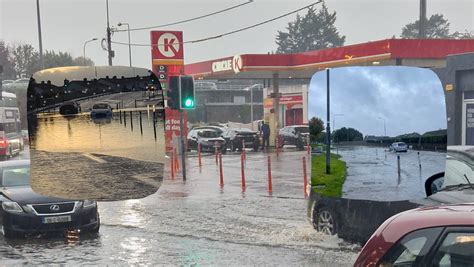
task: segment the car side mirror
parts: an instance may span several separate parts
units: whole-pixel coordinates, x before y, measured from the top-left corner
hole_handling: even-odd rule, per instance
[[[445,173],[443,172],[434,175],[428,178],[425,182],[425,191],[427,196],[433,195],[442,189],[444,182],[444,177]]]

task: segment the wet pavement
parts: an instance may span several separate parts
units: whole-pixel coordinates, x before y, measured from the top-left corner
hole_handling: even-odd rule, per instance
[[[188,181],[182,182],[179,172],[173,181],[169,176],[169,160],[165,169],[165,179],[157,193],[142,199],[99,203],[101,219],[101,229],[98,236],[81,237],[80,241],[69,243],[60,238],[19,240],[6,240],[0,237],[0,256],[5,264],[44,264],[48,263],[69,264],[129,265],[134,264],[157,265],[202,266],[350,266],[354,261],[359,247],[345,243],[338,238],[317,233],[306,219],[306,202],[303,195],[302,157],[306,153],[287,150],[277,158],[274,153],[248,152],[245,165],[246,191],[242,192],[241,184],[240,153],[223,155],[224,188],[219,187],[219,170],[212,155],[202,156],[202,167],[198,167],[198,157],[187,157]],[[267,193],[267,158],[270,154],[272,162],[273,194]]]
[[[31,173],[34,178],[31,182],[32,188],[37,192],[43,195],[68,199],[89,199],[109,201],[142,198],[152,194],[156,192],[161,184],[164,164],[155,162],[136,160],[128,158],[111,156],[100,154],[91,153],[57,152],[49,152],[33,150],[31,161],[35,163],[32,168]]]
[[[380,147],[353,146],[351,147],[339,147],[338,152],[347,165],[347,177],[343,187],[343,197],[351,199],[362,199],[391,201],[413,199],[418,199],[426,197],[424,186],[426,179],[435,174],[440,172],[444,172],[445,166],[446,152],[420,151],[420,156],[421,168],[420,170],[417,151],[413,150],[399,153],[386,151],[385,149]],[[397,155],[400,155],[400,177],[398,176]]]

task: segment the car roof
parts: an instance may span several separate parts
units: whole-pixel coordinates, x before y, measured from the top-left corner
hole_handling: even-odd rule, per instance
[[[474,226],[474,203],[466,203],[464,204],[446,205],[426,207],[423,207],[406,211],[393,216],[387,224],[382,229],[377,230],[377,231],[381,230],[385,240],[395,242],[405,235],[416,230],[426,228],[452,226]]]

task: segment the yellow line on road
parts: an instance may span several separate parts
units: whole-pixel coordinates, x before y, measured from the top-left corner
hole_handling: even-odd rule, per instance
[[[92,155],[88,153],[83,153],[82,155],[92,160],[96,161],[100,163],[107,163],[106,161],[102,159]]]

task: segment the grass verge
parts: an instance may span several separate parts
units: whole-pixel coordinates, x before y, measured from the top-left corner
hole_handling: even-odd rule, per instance
[[[312,156],[311,163],[312,161],[311,170],[311,182],[312,186],[317,185],[317,187],[313,187],[315,192],[319,193],[324,196],[341,197],[342,195],[342,187],[345,181],[346,177],[346,163],[340,159],[341,157],[335,154],[331,154],[331,161],[330,163],[331,171],[330,175],[326,174],[326,155],[321,153],[320,155]]]

